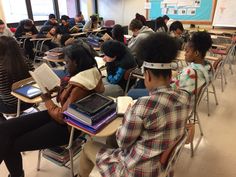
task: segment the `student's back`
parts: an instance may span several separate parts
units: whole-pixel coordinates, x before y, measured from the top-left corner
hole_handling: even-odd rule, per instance
[[[34,24],[32,20],[28,19],[27,19],[20,21],[19,25],[18,25],[15,33],[15,37],[17,37],[17,38],[22,36],[25,35],[33,35],[38,34],[38,31]]]
[[[129,29],[133,32],[133,36],[130,40],[128,44],[128,46],[131,51],[131,52],[134,56],[135,57],[138,64],[140,67],[142,64],[142,63],[137,57],[136,59],[137,47],[141,41],[149,36],[149,35],[154,33],[154,31],[150,28],[146,26],[143,26],[143,25],[139,20],[135,19],[133,20],[132,20],[129,26]]]
[[[11,94],[11,88],[13,83],[26,78],[30,77],[28,71],[33,69],[31,62],[22,56],[21,52],[17,43],[14,38],[3,36],[1,37],[0,38],[0,91],[1,89],[0,96],[0,112],[5,113],[16,113],[16,111],[17,99],[13,96]]]
[[[107,79],[110,84],[117,84],[124,90],[127,82],[124,77],[126,71],[132,68],[136,67],[137,64],[136,63],[133,56],[132,55],[128,48],[123,44],[117,41],[111,41],[113,40],[105,42],[102,46],[102,51],[103,51],[105,55],[104,59],[106,56],[114,58],[115,56],[115,58],[112,62],[108,62],[106,63],[107,69],[107,75],[108,73]]]

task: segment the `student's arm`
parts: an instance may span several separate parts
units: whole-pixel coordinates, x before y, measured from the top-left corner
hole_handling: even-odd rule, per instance
[[[124,69],[120,67],[118,67],[116,71],[115,75],[108,75],[107,78],[108,82],[112,84],[116,84],[124,77],[125,69]]]
[[[51,117],[59,123],[62,124],[64,124],[63,112],[68,108],[69,104],[70,104],[88,95],[88,91],[85,90],[80,88],[81,87],[73,87],[75,88],[69,87],[62,92],[63,98],[66,98],[65,102],[63,103],[62,107],[57,106],[51,99],[45,101],[45,105]],[[63,100],[60,101],[63,102]]]
[[[139,107],[133,106],[130,110],[126,111],[126,113],[123,119],[123,122],[121,127],[117,130],[116,135],[117,142],[120,148],[123,149],[129,147],[136,142],[142,131],[143,125],[143,120],[136,114],[135,113],[137,108]],[[135,105],[139,102],[137,101]],[[140,107],[139,108],[140,110]]]
[[[23,31],[23,30],[21,26],[17,28],[15,34],[16,39],[17,38],[22,36],[23,34],[24,36]]]

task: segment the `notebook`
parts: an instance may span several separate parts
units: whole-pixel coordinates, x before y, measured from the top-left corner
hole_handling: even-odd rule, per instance
[[[31,99],[36,97],[40,95],[42,94],[40,93],[42,93],[40,89],[34,86],[30,85],[25,85],[23,86],[18,88],[12,91],[23,96]]]

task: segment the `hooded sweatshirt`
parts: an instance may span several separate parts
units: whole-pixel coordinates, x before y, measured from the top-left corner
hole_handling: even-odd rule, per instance
[[[147,37],[149,37],[147,36],[154,33],[154,31],[152,29],[146,26],[143,26],[139,31],[138,35],[136,36],[131,38],[128,44],[128,48],[130,48],[131,52],[135,57],[136,55],[136,53],[137,47],[140,42],[141,41]]]
[[[180,74],[175,78],[177,79],[173,81],[175,82],[171,85],[172,87],[180,89],[185,90],[192,94],[195,93],[195,82],[196,76],[197,78],[197,87],[198,89],[202,87],[204,84],[208,84],[210,81],[212,77],[211,66],[207,61],[205,64],[206,65],[198,64],[192,62],[191,64],[182,70]],[[197,77],[196,75],[195,72],[195,71],[197,72]]]
[[[61,107],[57,106],[52,100],[45,101],[45,105],[48,111],[48,112],[53,119],[62,124],[64,124],[63,112],[68,108],[69,104],[70,104],[90,94],[95,92],[100,93],[104,92],[104,87],[102,81],[102,77],[99,71],[96,67],[80,72],[76,75],[70,78],[70,79],[67,86],[60,91],[59,96],[58,94],[57,100],[61,105]]]

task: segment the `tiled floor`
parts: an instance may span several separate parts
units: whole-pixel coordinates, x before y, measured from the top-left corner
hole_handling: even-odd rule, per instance
[[[190,157],[189,147],[186,146],[178,162],[176,169],[175,177],[236,177],[236,143],[235,139],[236,133],[236,111],[233,109],[236,109],[236,90],[235,92],[236,84],[236,66],[234,66],[234,76],[227,72],[228,83],[223,94],[220,89],[220,83],[218,79],[215,84],[219,101],[219,105],[215,107],[213,96],[210,97],[211,107],[211,115],[209,118],[206,113],[206,103],[203,101],[200,106],[199,113],[202,123],[205,135],[194,157]],[[42,159],[40,172],[36,171],[37,157],[37,151],[35,152],[27,152],[23,155],[24,161],[24,166],[26,177],[70,177],[70,172],[68,169],[59,167],[45,159]],[[0,164],[0,177],[7,177],[8,173],[4,164]],[[75,161],[75,167],[78,167],[78,161]]]

